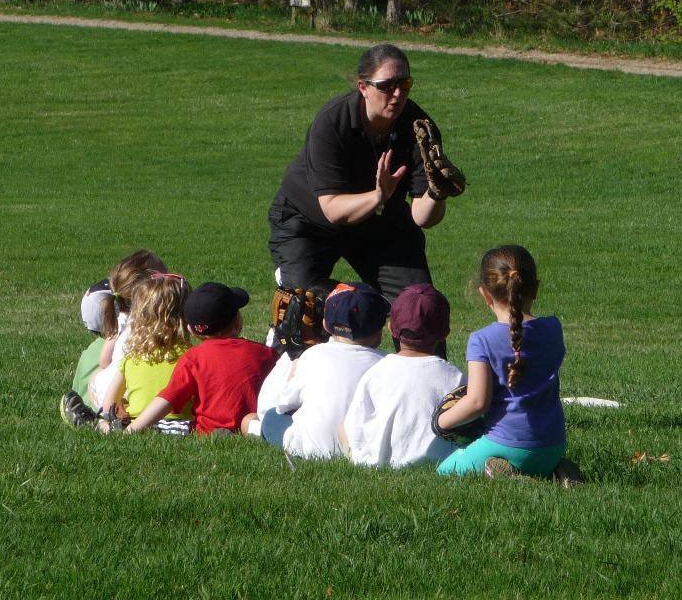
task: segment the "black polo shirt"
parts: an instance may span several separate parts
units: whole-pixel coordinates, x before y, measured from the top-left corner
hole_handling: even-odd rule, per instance
[[[319,111],[307,133],[304,148],[289,166],[282,181],[281,190],[289,204],[310,222],[330,231],[352,228],[353,235],[372,234],[394,231],[401,226],[414,226],[406,198],[408,194],[418,198],[426,192],[428,184],[413,130],[413,120],[430,118],[417,104],[408,99],[402,113],[396,120],[390,134],[384,144],[373,146],[363,127],[360,113],[361,94],[356,90],[334,98]],[[322,195],[365,193],[375,188],[378,159],[389,147],[393,149],[392,172],[402,165],[407,165],[407,170],[392,196],[386,203],[382,215],[374,215],[357,225],[343,226],[331,224],[323,214],[318,199]]]

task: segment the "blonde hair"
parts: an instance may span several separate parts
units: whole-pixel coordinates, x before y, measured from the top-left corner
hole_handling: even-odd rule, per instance
[[[190,287],[184,278],[177,275],[152,272],[149,279],[144,280],[136,286],[133,295],[130,317],[130,335],[126,344],[126,355],[152,364],[165,361],[174,362],[190,346],[189,335],[183,315],[184,305],[190,291]]]
[[[138,283],[149,276],[149,271],[164,272],[168,271],[162,260],[152,252],[145,249],[141,249],[126,257],[113,267],[109,274],[109,282],[112,295],[106,296],[103,302],[103,322],[102,333],[104,337],[110,339],[115,337],[118,332],[117,313],[130,313],[132,297],[135,288]]]

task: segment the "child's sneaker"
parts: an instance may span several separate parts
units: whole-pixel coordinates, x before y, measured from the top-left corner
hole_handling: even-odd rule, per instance
[[[567,459],[562,458],[552,474],[553,479],[566,488],[568,488],[583,484],[585,481],[584,477],[578,466],[578,465]]]
[[[517,476],[519,472],[510,462],[502,458],[494,457],[488,459],[485,464],[484,473],[488,478],[507,477]]]
[[[63,421],[73,427],[90,426],[94,427],[98,419],[98,415],[89,407],[85,403],[79,394],[74,391],[70,391],[64,394],[60,402],[60,411]]]

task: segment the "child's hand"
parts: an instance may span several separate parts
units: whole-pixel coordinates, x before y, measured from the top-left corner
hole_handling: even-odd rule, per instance
[[[109,422],[104,420],[100,420],[97,425],[96,428],[100,433],[105,434],[109,434],[111,430],[111,426]]]

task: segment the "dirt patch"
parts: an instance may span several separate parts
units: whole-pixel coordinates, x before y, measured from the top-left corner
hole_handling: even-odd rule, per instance
[[[560,64],[575,68],[616,71],[634,74],[670,77],[682,77],[682,62],[659,59],[636,59],[535,51],[518,51],[503,47],[487,47],[482,49],[441,47],[436,45],[405,42],[401,42],[400,46],[405,49],[454,55],[471,56],[493,59],[506,59],[548,64]],[[340,37],[329,37],[309,35],[265,33],[256,31],[224,29],[216,27],[207,27],[145,23],[136,23],[104,19],[88,19],[69,17],[45,16],[35,16],[0,14],[0,22],[10,23],[41,24],[95,28],[104,28],[134,31],[194,35],[301,43],[350,46],[355,47],[367,47],[371,42]]]

